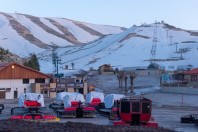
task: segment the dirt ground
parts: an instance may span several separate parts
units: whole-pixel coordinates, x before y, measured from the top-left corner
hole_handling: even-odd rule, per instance
[[[160,128],[153,128],[141,127],[137,126],[125,127],[113,126],[112,120],[110,120],[106,117],[100,116],[99,114],[94,118],[71,118],[61,119],[60,122],[56,123],[45,123],[33,122],[17,120],[11,120],[9,119],[11,115],[10,114],[11,108],[16,107],[18,102],[16,99],[6,100],[2,100],[1,98],[0,103],[4,103],[5,107],[5,108],[0,116],[0,131],[12,131],[16,132],[27,131],[31,132],[38,131],[44,132],[49,131],[51,132],[56,131],[79,132],[77,131],[82,132],[80,131],[87,132],[102,132],[100,131],[109,132],[128,132],[126,131],[135,132],[148,132],[146,131],[153,132],[171,132],[171,130],[159,127]],[[51,102],[52,104],[53,100],[54,99],[45,98],[45,105],[47,108]],[[55,113],[52,114],[56,115]]]
[[[152,114],[156,122],[158,122],[160,127],[166,128],[172,130],[182,132],[196,132],[198,131],[198,127],[193,124],[184,124],[180,123],[180,117],[189,114],[197,113],[198,108],[198,104],[196,102],[198,98],[198,96],[194,95],[183,95],[183,104],[182,101],[182,95],[180,94],[163,93],[159,92],[157,92],[153,93],[145,94],[144,96],[151,99],[153,108],[152,110]],[[91,123],[101,125],[110,125],[113,123],[107,119],[109,118],[107,118],[99,115],[98,114],[96,118],[83,118],[77,119],[75,118],[61,119],[60,123],[72,122]],[[0,104],[1,103],[5,104],[5,108],[1,115],[0,114],[0,119],[8,119],[10,116],[10,111],[13,107],[17,106],[17,100],[0,100]],[[45,101],[46,108],[52,101],[53,103],[53,99],[46,98]]]

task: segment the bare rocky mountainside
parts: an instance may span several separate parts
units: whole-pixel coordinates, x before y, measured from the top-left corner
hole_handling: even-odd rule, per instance
[[[35,53],[36,54],[52,48],[52,46],[61,47],[76,45],[85,43],[90,42],[103,36],[110,34],[115,34],[121,32],[125,30],[125,28],[121,27],[108,26],[104,25],[89,24],[89,23],[75,21],[64,18],[42,18],[34,16],[23,14],[13,13],[15,14],[0,12],[0,47],[7,49],[12,53],[18,55],[22,57],[27,56],[31,53]]]

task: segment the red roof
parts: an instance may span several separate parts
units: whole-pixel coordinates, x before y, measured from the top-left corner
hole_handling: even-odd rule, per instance
[[[10,66],[13,65],[21,67],[30,71],[44,76],[48,78],[53,78],[51,76],[43,73],[34,69],[30,68],[26,66],[24,66],[14,62],[9,62],[11,63],[2,62],[4,63],[0,63],[0,72],[2,72],[5,68]]]
[[[184,74],[190,74],[188,75],[194,74],[198,74],[198,68],[197,68],[184,72]]]

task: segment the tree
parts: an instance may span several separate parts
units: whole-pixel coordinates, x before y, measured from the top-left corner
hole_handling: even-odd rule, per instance
[[[40,71],[40,66],[38,62],[37,56],[35,54],[31,54],[31,55],[30,59],[26,62],[25,61],[24,66],[26,66],[33,69]]]
[[[123,85],[123,80],[125,76],[125,73],[123,71],[119,71],[119,74],[118,72],[117,76],[119,83],[119,87],[121,87],[122,89]]]
[[[124,78],[125,80],[125,95],[127,92],[127,80],[128,78],[126,74]]]
[[[131,88],[131,92],[134,93],[134,80],[136,77],[136,76],[135,72],[131,72],[130,75]]]
[[[4,55],[7,55],[9,52],[9,50],[5,50],[4,48],[0,47],[0,60],[4,60]]]

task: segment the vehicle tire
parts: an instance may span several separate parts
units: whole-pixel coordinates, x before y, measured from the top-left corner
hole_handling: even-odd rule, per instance
[[[83,117],[83,109],[81,108],[77,108],[76,111],[76,117],[80,118]]]

